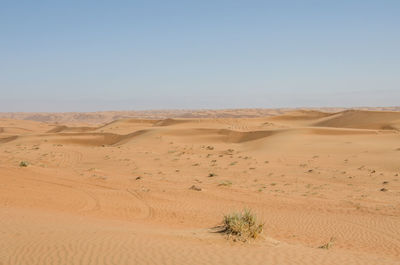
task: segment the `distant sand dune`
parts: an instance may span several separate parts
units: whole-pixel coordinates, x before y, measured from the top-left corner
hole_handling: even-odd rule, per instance
[[[58,126],[48,131],[48,133],[52,133],[69,132],[88,132],[93,131],[97,128],[89,127],[74,127],[62,126]]]
[[[366,111],[360,111],[352,110],[350,111],[345,111],[332,116],[328,119],[318,122],[313,125],[317,126],[326,127],[349,128],[366,129],[387,130],[400,129],[400,112],[388,112]]]
[[[228,109],[214,110],[210,109],[200,110],[158,110],[136,111],[114,111],[92,112],[81,113],[77,112],[57,113],[0,113],[0,118],[16,119],[21,120],[29,120],[50,123],[56,123],[65,125],[78,124],[105,124],[113,121],[127,119],[146,119],[157,120],[183,118],[189,119],[200,118],[253,118],[278,116],[287,113],[299,112],[301,116],[301,112],[315,112],[314,115],[324,115],[317,112],[328,113],[335,113],[346,110],[346,108],[331,108],[295,109],[291,108],[269,109],[258,109]],[[385,111],[400,111],[400,107],[361,107],[354,109],[362,110]],[[309,113],[304,116],[313,115]]]
[[[283,120],[287,120],[291,121],[296,120],[313,120],[328,117],[329,117],[336,114],[332,113],[327,113],[319,111],[309,110],[299,110],[301,111],[297,111],[289,112],[285,114],[277,116],[271,118],[271,120],[278,120],[276,121]]]
[[[165,120],[161,120],[155,123],[154,122],[154,126],[170,126],[179,124],[186,123],[190,122],[192,120],[186,120],[170,119],[163,119]]]

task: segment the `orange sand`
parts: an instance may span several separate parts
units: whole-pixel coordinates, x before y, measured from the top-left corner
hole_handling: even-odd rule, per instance
[[[57,124],[28,120],[0,119],[0,264],[42,265],[49,264],[268,264],[308,265],[335,264],[400,264],[400,112],[355,110],[338,112],[322,112],[315,110],[280,111],[264,113],[253,109],[234,115],[234,110],[229,110],[230,116],[211,114],[205,118],[196,117],[175,119],[121,119],[113,121],[112,115],[99,119],[110,123],[100,125],[96,119],[89,120],[64,117],[65,123]],[[223,215],[246,207],[252,209],[265,224],[265,231],[260,239],[246,243],[234,242],[211,229],[220,223]],[[334,237],[334,246],[328,250],[318,248]],[[28,167],[19,167],[20,161],[28,161]],[[201,191],[188,189],[193,185],[200,187]]]

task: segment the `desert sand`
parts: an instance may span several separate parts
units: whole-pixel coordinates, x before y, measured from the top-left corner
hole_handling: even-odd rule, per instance
[[[255,110],[238,111],[158,112],[144,112],[135,118],[130,113],[60,114],[1,114],[0,126],[0,265],[86,264],[275,264],[289,265],[354,264],[400,264],[400,112],[371,110]],[[264,224],[264,231],[261,237],[247,242],[236,242],[215,231],[225,214],[246,208],[253,210]],[[333,243],[329,249],[319,248],[329,242]],[[28,166],[19,165],[23,160]]]

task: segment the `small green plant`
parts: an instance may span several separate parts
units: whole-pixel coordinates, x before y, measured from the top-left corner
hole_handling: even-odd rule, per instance
[[[224,216],[221,233],[226,233],[229,237],[233,237],[235,241],[239,240],[244,242],[250,239],[256,239],[263,232],[264,224],[257,221],[256,215],[246,208],[244,211],[232,213]]]
[[[192,185],[189,189],[197,191],[202,191],[202,188],[198,186],[194,185]]]
[[[21,161],[19,165],[21,167],[27,167],[29,163],[26,161]]]
[[[335,242],[335,238],[333,237],[332,236],[328,242],[324,244],[319,247],[321,249],[325,249],[327,250],[333,247]]]
[[[232,184],[232,182],[228,180],[223,180],[225,181],[221,181],[218,185],[219,186],[231,186]]]

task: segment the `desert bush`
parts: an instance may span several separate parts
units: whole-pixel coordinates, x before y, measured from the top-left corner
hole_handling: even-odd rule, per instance
[[[218,185],[219,186],[231,186],[232,184],[232,182],[228,180],[223,180],[225,181],[221,181]]]
[[[24,161],[21,161],[19,165],[21,167],[27,167],[28,166],[28,162]]]
[[[244,211],[232,213],[224,216],[221,232],[226,234],[230,237],[234,237],[235,240],[246,241],[249,239],[256,239],[263,231],[264,224],[259,222],[258,221],[256,215],[246,208]]]

